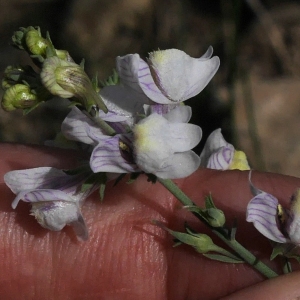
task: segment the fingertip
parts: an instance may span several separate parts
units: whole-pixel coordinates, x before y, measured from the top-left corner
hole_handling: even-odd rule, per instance
[[[300,284],[299,286],[300,278],[300,272],[294,272],[289,274],[284,275],[268,280],[262,282],[243,289],[220,299],[225,300],[238,300],[242,299],[244,300],[261,299],[284,300],[292,300],[300,298]]]

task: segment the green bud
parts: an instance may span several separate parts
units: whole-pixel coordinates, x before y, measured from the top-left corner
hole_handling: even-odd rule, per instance
[[[32,29],[31,28],[25,35],[25,37],[26,45],[29,51],[34,55],[39,55],[43,57],[45,57],[46,53],[46,50],[49,45],[49,41],[45,39],[41,36],[40,30]]]
[[[56,56],[61,59],[64,60],[71,62],[74,62],[68,51],[64,50],[59,50],[55,49]]]
[[[206,219],[211,226],[214,227],[222,227],[225,223],[225,217],[224,213],[220,209],[214,208],[210,208],[203,211],[206,213]]]
[[[54,57],[47,58],[44,62],[42,70],[40,74],[43,85],[48,89],[51,94],[56,95],[63,98],[70,98],[75,97],[78,102],[80,103],[89,111],[93,105],[98,105],[103,111],[107,112],[107,109],[105,105],[102,101],[100,97],[94,89],[92,84],[89,78],[82,68],[77,64],[73,62],[67,61],[54,56]]]
[[[181,242],[185,244],[193,246],[197,252],[202,253],[206,253],[215,249],[215,245],[212,240],[209,236],[205,234],[196,233],[190,234],[192,233],[186,233],[176,232],[168,229],[168,230],[172,235],[173,236]]]
[[[17,84],[8,88],[4,93],[1,104],[3,109],[6,111],[11,111],[16,109],[19,108],[25,109],[26,108],[30,108],[34,106],[39,102],[40,102],[36,94],[32,93],[29,86],[22,84]]]
[[[24,49],[28,51],[30,54],[37,55],[44,57],[45,57],[47,48],[50,44],[50,42],[46,39],[41,36],[40,28],[38,27],[34,27],[30,26],[26,28],[22,27],[21,27],[18,32],[17,30],[12,37],[13,44],[20,49]]]

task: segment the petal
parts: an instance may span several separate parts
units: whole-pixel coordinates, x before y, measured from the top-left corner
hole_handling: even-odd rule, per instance
[[[90,138],[87,132],[92,130],[100,135],[102,135],[101,129],[97,125],[94,121],[80,111],[77,107],[73,107],[71,111],[67,116],[63,122],[61,128],[61,130],[65,137],[69,139],[87,144],[94,145],[94,141]]]
[[[116,65],[117,71],[122,83],[123,84],[133,89],[137,92],[141,94],[143,94],[143,92],[138,82],[138,73],[140,60],[140,56],[137,54],[130,54],[122,57],[118,56],[116,59]]]
[[[276,242],[282,243],[286,243],[288,240],[282,233],[279,229],[277,223],[277,211],[278,201],[275,197],[267,193],[263,192],[252,198],[247,207],[247,216],[246,220],[253,223],[256,229],[262,234],[268,238]]]
[[[210,59],[196,59],[191,57],[184,52],[177,49],[168,49],[170,50],[156,51],[149,54],[149,64],[155,75],[154,78],[156,84],[165,96],[172,101],[180,102],[188,99],[200,93],[212,78],[215,74],[219,67],[220,63],[218,56]],[[157,101],[153,99],[148,95],[153,101]]]
[[[169,122],[188,123],[192,115],[192,110],[190,106],[180,105],[171,110],[165,115],[164,116]]]
[[[172,104],[172,102],[164,95],[162,93],[155,83],[153,79],[148,65],[145,61],[140,58],[138,54],[131,54],[121,57],[117,57],[117,70],[123,84],[130,87],[139,93],[143,93],[153,101],[157,103],[164,104]]]
[[[231,144],[227,143],[223,136],[221,132],[221,128],[214,130],[208,137],[200,156],[201,162],[201,166],[206,168],[208,164],[210,164],[213,169],[214,166],[221,168],[221,169],[226,168],[227,168],[231,161],[228,160],[228,156],[233,157],[234,148]],[[228,154],[223,157],[222,159],[222,154],[223,150],[220,149],[224,147],[225,147],[224,152],[224,154]],[[209,163],[210,157],[215,153],[216,158],[211,158],[211,162]],[[228,155],[229,154],[227,149],[228,149],[233,152]],[[217,154],[219,150],[221,154]]]
[[[80,214],[78,214],[78,218],[76,221],[70,222],[70,224],[73,228],[78,239],[78,240],[83,241],[89,240],[88,239],[89,236],[86,224],[83,217],[80,212]]]
[[[252,174],[253,171],[251,169],[249,172],[248,179],[250,186],[251,193],[255,196],[260,195],[258,194],[264,193],[263,191],[259,189],[254,186],[251,180]]]
[[[171,149],[175,152],[183,152],[191,149],[195,147],[200,142],[202,135],[202,131],[200,127],[196,125],[192,124],[178,123],[169,123],[169,130],[166,130],[167,137],[165,139],[165,143],[169,143]]]
[[[188,176],[194,172],[199,168],[200,163],[200,159],[198,155],[194,152],[192,151],[186,151],[188,152],[178,153],[173,154],[175,155],[170,156],[168,160],[166,160],[159,170],[153,172],[156,176],[162,178],[166,179],[170,179],[183,178]]]
[[[228,145],[227,147],[222,147],[218,150],[211,154],[207,162],[206,167],[211,169],[220,170],[227,170],[233,158],[234,153],[234,149],[232,145]]]
[[[143,112],[143,104],[149,103],[148,98],[144,94],[138,93],[134,90],[124,86],[118,85],[108,86],[101,89],[100,94],[109,111],[110,112],[114,113],[123,118],[118,121],[125,121],[125,120]],[[103,113],[102,119],[106,121],[111,122],[111,120],[105,118],[105,113]]]
[[[90,164],[91,168],[94,173],[103,172],[126,173],[139,171],[138,167],[133,162],[131,163],[122,156],[120,148],[120,135],[117,135],[113,137],[103,137],[99,139],[99,143],[94,149],[91,156],[90,160]]]
[[[4,180],[8,187],[16,194],[24,190],[33,190],[39,188],[55,188],[59,182],[60,183],[63,178],[66,178],[66,174],[61,170],[55,168],[47,167],[39,167],[41,168],[36,168],[21,170],[10,171],[4,175]]]
[[[107,122],[119,122],[126,121],[130,127],[132,126],[136,116],[144,112],[143,108],[143,104],[149,102],[148,98],[143,94],[139,94],[132,89],[123,86],[117,85],[109,86],[103,88],[100,93],[101,97],[108,109],[108,113],[106,114],[100,110],[99,115],[100,118]]]
[[[83,219],[79,208],[77,204],[73,202],[58,201],[54,202],[51,201],[49,202],[34,203],[32,206],[31,213],[37,220],[40,225],[45,228],[54,231],[59,231],[68,224],[75,222],[82,221]]]
[[[297,189],[295,193],[293,195],[291,199],[290,206],[290,211],[288,212],[288,216],[286,226],[286,231],[289,237],[292,242],[298,245],[300,244],[300,189]]]
[[[74,199],[66,193],[62,191],[53,189],[36,189],[34,190],[29,190],[21,191],[21,192],[17,194],[16,198],[15,198],[12,203],[12,207],[14,210],[17,206],[20,200],[27,202],[33,203],[37,202],[54,201],[58,201],[75,202],[75,199]]]
[[[198,60],[205,60],[210,59],[213,53],[213,48],[214,47],[210,46],[209,47],[207,50]]]

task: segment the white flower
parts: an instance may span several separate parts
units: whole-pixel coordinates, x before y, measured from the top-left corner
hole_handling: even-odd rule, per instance
[[[88,232],[80,209],[83,202],[98,186],[96,184],[84,191],[80,190],[81,185],[87,177],[87,174],[69,175],[61,170],[49,167],[37,168],[12,171],[5,174],[4,180],[7,185],[16,195],[11,207],[16,208],[20,200],[31,203],[32,207],[31,214],[35,216],[40,225],[45,228],[50,230],[57,231],[61,230],[66,225],[71,225],[77,234],[78,239],[85,240],[88,238]]]
[[[229,143],[227,143],[222,134],[221,129],[217,129],[211,133],[206,142],[203,150],[200,156],[201,161],[200,166],[212,169],[223,170],[231,170],[235,169],[242,170],[250,170],[246,156],[244,152],[235,150],[233,146]]]
[[[135,162],[144,172],[154,174],[161,178],[182,178],[188,176],[198,168],[200,163],[200,157],[190,150],[195,147],[201,140],[202,132],[200,127],[192,124],[186,124],[189,114],[189,109],[182,108],[178,107],[164,116],[154,113],[139,122],[134,128],[134,158]],[[186,113],[179,113],[178,110],[181,110]]]
[[[218,69],[220,63],[218,57],[212,57],[213,49],[209,47],[206,53],[201,57],[197,59],[191,57],[181,50],[171,49],[160,51],[155,51],[149,54],[148,64],[137,54],[131,54],[121,57],[117,57],[117,70],[123,84],[130,87],[139,93],[143,93],[153,101],[162,104],[172,104],[184,101],[196,95],[202,91],[212,78]]]

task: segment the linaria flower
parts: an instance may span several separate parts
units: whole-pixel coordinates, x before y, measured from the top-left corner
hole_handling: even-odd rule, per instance
[[[252,222],[256,229],[270,240],[280,243],[291,243],[299,245],[300,243],[300,228],[299,224],[300,218],[300,189],[297,189],[291,199],[289,209],[284,209],[279,203],[278,199],[272,195],[258,189],[253,186],[250,179],[251,171],[249,175],[249,180],[254,197],[250,201],[247,207],[247,221]]]
[[[86,240],[88,237],[88,232],[83,218],[81,212],[81,206],[88,195],[92,193],[98,186],[94,185],[82,192],[80,187],[86,178],[87,174],[83,173],[78,175],[69,175],[61,170],[49,167],[37,168],[12,171],[5,174],[4,180],[7,185],[16,195],[11,207],[16,208],[20,200],[31,203],[31,213],[37,220],[40,225],[45,228],[50,230],[57,231],[61,230],[66,225],[72,225],[79,240]]]
[[[206,142],[203,150],[200,156],[201,161],[200,166],[205,167],[212,169],[223,170],[231,170],[235,169],[242,170],[250,170],[250,168],[246,156],[244,152],[235,150],[234,146],[229,143],[227,143],[222,134],[221,129],[217,129],[211,133]]]
[[[154,113],[138,122],[133,128],[133,132],[117,134],[113,136],[105,135],[97,125],[79,110],[75,107],[63,123],[62,130],[63,134],[69,139],[79,141],[91,145],[93,148],[90,160],[90,166],[93,172],[127,173],[143,171],[147,173],[152,173],[161,178],[181,178],[189,175],[199,167],[200,159],[191,149],[197,145],[201,138],[202,132],[199,126],[187,124],[191,116],[191,109],[187,106],[178,106],[166,114],[162,115]]]
[[[200,158],[191,149],[195,147],[201,140],[202,132],[200,127],[195,125],[186,123],[189,118],[190,109],[183,107],[177,107],[164,116],[154,113],[139,122],[134,128],[134,159],[136,163],[144,172],[154,174],[161,178],[182,178],[188,176],[198,168],[200,163]]]
[[[122,83],[126,86],[130,87],[139,93],[143,93],[154,102],[162,104],[172,104],[184,101],[196,95],[202,91],[212,78],[218,69],[220,63],[218,57],[211,57],[213,52],[213,48],[209,47],[206,53],[201,57],[197,59],[191,57],[181,50],[175,49],[171,49],[160,51],[155,51],[149,54],[148,64],[137,54],[131,54],[121,57],[117,57],[117,70]]]

